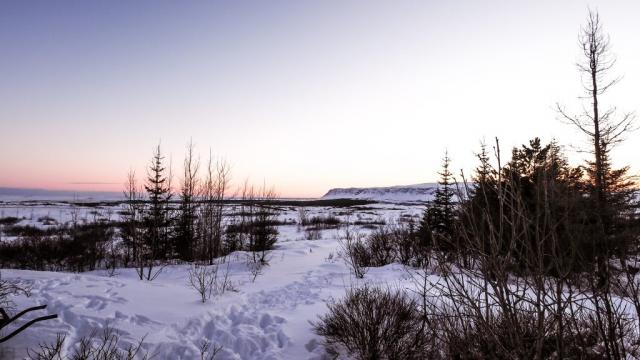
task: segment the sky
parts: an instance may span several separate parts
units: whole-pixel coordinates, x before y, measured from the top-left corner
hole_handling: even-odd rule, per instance
[[[615,105],[622,112],[640,110],[640,28],[637,24],[640,1],[340,1],[53,1],[5,0],[0,4],[0,187],[120,191],[130,168],[142,179],[153,150],[159,142],[178,180],[186,145],[192,140],[203,164],[211,154],[230,163],[234,185],[248,181],[273,186],[281,197],[321,197],[329,188],[403,185],[436,181],[444,151],[449,152],[455,172],[472,170],[481,140],[491,144],[498,136],[503,152],[536,136],[566,145],[570,160],[577,165],[584,157],[578,150],[587,144],[577,131],[559,120],[554,104],[562,103],[571,111],[581,111],[581,81],[575,63],[579,60],[578,33],[589,8],[598,10],[618,61],[613,73],[624,78],[601,102],[605,106]],[[633,175],[640,172],[640,131],[633,132],[613,153],[615,165],[631,165]]]

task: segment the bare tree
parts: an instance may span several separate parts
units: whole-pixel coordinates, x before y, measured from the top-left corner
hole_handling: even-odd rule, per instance
[[[214,163],[210,152],[208,165],[206,171],[206,177],[201,187],[201,194],[203,205],[201,208],[199,221],[202,252],[206,257],[210,265],[214,263],[214,259],[222,255],[224,251],[222,248],[222,239],[224,232],[224,200],[230,184],[231,178],[231,169],[229,164],[223,160],[219,160]]]
[[[199,162],[194,155],[194,146],[192,140],[187,146],[187,150],[184,161],[183,174],[182,182],[180,192],[180,204],[178,212],[178,222],[176,228],[175,245],[175,249],[180,259],[188,261],[193,260],[194,252],[194,245],[196,237],[196,225],[198,206],[198,199],[197,199]]]
[[[593,293],[597,327],[604,341],[605,351],[609,358],[624,358],[624,348],[622,344],[622,327],[619,323],[618,307],[613,299],[611,284],[613,276],[610,261],[611,257],[616,254],[624,258],[632,242],[636,241],[636,236],[625,231],[630,223],[630,217],[636,216],[632,209],[634,186],[627,176],[628,167],[616,170],[612,169],[610,154],[613,147],[623,141],[626,134],[633,130],[635,114],[631,113],[618,114],[615,107],[603,107],[601,101],[603,96],[609,89],[620,81],[620,77],[611,77],[610,73],[616,62],[611,53],[610,37],[604,33],[600,17],[597,12],[589,11],[588,19],[579,36],[579,42],[582,53],[582,60],[576,65],[583,76],[583,85],[585,96],[591,103],[578,115],[570,115],[558,104],[558,110],[562,117],[581,131],[589,140],[593,158],[588,164],[589,185],[593,204],[592,220],[594,224],[591,235],[593,250],[596,255],[596,267],[590,282]]]
[[[144,236],[142,226],[142,218],[144,210],[144,205],[142,191],[138,184],[134,170],[130,170],[128,174],[123,193],[125,200],[125,210],[122,215],[122,221],[121,236],[127,249],[125,259],[130,259],[133,263],[140,280],[144,279],[144,275],[147,264],[151,259],[150,249],[144,240]]]
[[[593,155],[590,176],[593,182],[593,189],[595,193],[596,204],[600,213],[604,212],[608,199],[608,193],[612,190],[609,185],[612,179],[607,178],[612,175],[609,158],[612,147],[624,140],[624,136],[634,128],[635,113],[618,114],[615,107],[602,108],[601,98],[609,89],[620,81],[620,77],[610,77],[610,72],[616,63],[616,59],[611,53],[610,36],[604,33],[599,14],[590,10],[586,24],[581,30],[579,37],[579,43],[582,53],[582,60],[576,64],[583,77],[584,98],[591,102],[589,107],[583,107],[582,113],[575,115],[570,114],[558,103],[557,108],[562,118],[579,129],[588,138],[592,148],[589,152]]]

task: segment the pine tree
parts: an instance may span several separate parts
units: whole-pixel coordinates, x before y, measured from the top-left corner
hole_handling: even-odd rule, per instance
[[[591,197],[594,209],[598,209],[596,215],[599,231],[603,240],[596,243],[596,251],[603,253],[605,252],[611,255],[616,254],[620,255],[628,250],[636,239],[634,232],[629,230],[636,226],[635,222],[637,205],[635,198],[636,187],[628,175],[629,167],[627,166],[617,169],[612,168],[608,146],[602,145],[603,152],[600,162],[602,177],[601,182],[597,182],[598,168],[595,161],[589,161],[586,168],[587,180],[587,190]]]
[[[163,164],[164,158],[161,153],[160,145],[158,145],[154,151],[151,163],[148,169],[147,177],[145,188],[148,198],[148,205],[145,212],[143,221],[145,228],[145,239],[150,251],[150,261],[166,258],[169,251],[168,236],[170,224],[170,220],[168,215],[169,207],[169,202],[172,196],[170,186],[170,177],[166,173],[166,169]],[[147,280],[151,280],[152,276],[152,266],[148,267]]]
[[[487,148],[486,144],[482,141],[480,152],[476,156],[480,163],[476,169],[475,169],[473,190],[476,192],[485,185],[494,181],[493,173],[494,173],[490,164],[490,160],[489,156],[487,152]]]
[[[440,177],[436,191],[434,193],[434,198],[430,205],[425,209],[420,231],[421,236],[424,242],[428,245],[434,245],[441,248],[447,248],[453,237],[456,218],[454,196],[454,187],[453,176],[449,169],[450,163],[450,159],[445,151],[445,156],[443,160],[442,169],[439,173]]]

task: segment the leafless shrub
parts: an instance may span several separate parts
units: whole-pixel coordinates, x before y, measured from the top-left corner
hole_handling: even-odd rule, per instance
[[[329,263],[333,263],[335,260],[334,252],[330,252],[326,258],[325,257],[325,261]]]
[[[220,271],[220,266],[218,260],[212,265],[208,266],[196,264],[191,265],[188,271],[188,285],[195,290],[200,296],[201,301],[204,303],[212,297],[214,296],[221,295],[227,291],[234,291],[235,287],[229,278],[229,266],[230,262],[226,261],[227,264],[222,273]],[[226,259],[222,258],[223,263]]]
[[[189,268],[188,273],[188,282],[189,286],[198,292],[200,296],[201,302],[204,303],[211,297],[213,289],[215,279],[217,271],[212,265],[211,267],[195,264]]]
[[[62,352],[65,338],[65,336],[61,334],[56,334],[56,340],[52,343],[40,343],[38,346],[38,350],[27,349],[27,355],[30,360],[63,360]]]
[[[256,258],[253,256],[247,256],[247,267],[252,277],[252,282],[256,282],[255,281],[258,276],[263,274],[263,268],[269,264],[266,262],[256,261]]]
[[[16,281],[3,279],[0,271],[0,308],[9,309],[13,309],[15,305],[11,298],[13,296],[22,294],[23,295],[30,296],[31,292],[30,286],[24,284],[20,284]]]
[[[339,240],[341,250],[341,254],[347,264],[357,277],[364,277],[365,267],[377,267],[386,265],[394,262],[398,262],[409,265],[413,265],[422,263],[426,254],[422,250],[415,231],[411,223],[405,223],[397,222],[378,227],[367,236],[351,231],[350,226],[346,226],[342,236]]]
[[[523,311],[516,313],[516,318],[510,319],[498,308],[492,308],[490,316],[486,318],[487,323],[475,322],[478,318],[472,315],[472,310],[468,308],[456,308],[451,305],[444,306],[440,305],[438,309],[432,309],[429,313],[427,329],[434,339],[433,346],[439,351],[432,351],[429,359],[556,359],[561,358],[590,359],[603,359],[594,325],[582,318],[578,319],[560,333],[554,325],[556,319],[550,314],[543,319],[542,323],[547,331],[542,337],[542,341],[538,345],[539,337],[538,328],[540,324],[533,311]],[[558,338],[561,338],[564,346],[564,355],[560,358],[557,347]],[[520,342],[514,342],[514,330],[523,335]],[[518,328],[512,328],[515,323]]]
[[[320,322],[313,324],[316,333],[325,337],[330,352],[338,352],[343,348],[352,356],[358,359],[423,359],[427,351],[428,340],[424,335],[424,323],[418,309],[417,303],[402,292],[382,289],[374,287],[365,286],[361,288],[348,290],[345,298],[341,301],[328,303],[329,312],[325,315],[320,317]]]
[[[121,360],[148,359],[150,355],[142,350],[143,339],[133,344],[122,346],[120,336],[117,331],[107,325],[100,331],[95,330],[88,336],[82,337],[74,347],[70,354],[64,355],[62,353],[65,336],[59,334],[53,343],[48,344],[44,343],[39,345],[39,350],[28,350],[28,359],[33,360]]]
[[[338,241],[340,249],[340,256],[356,278],[363,278],[367,271],[367,268],[370,264],[367,249],[364,243],[364,235],[357,232],[352,231],[349,226],[346,226],[342,235]]]
[[[305,239],[308,240],[318,240],[322,239],[322,231],[319,229],[315,227],[307,227],[309,228],[305,228]]]
[[[301,226],[305,226],[308,222],[308,216],[306,208],[304,206],[300,206],[297,211],[298,215],[298,225]]]
[[[211,341],[205,340],[201,343],[201,344],[199,348],[200,354],[200,359],[203,360],[215,360],[217,356],[223,348],[221,345],[215,345],[210,342]]]
[[[301,225],[309,226],[313,226],[317,228],[334,228],[339,226],[342,222],[338,217],[332,214],[328,214],[324,215],[316,215],[311,217],[307,217],[305,222]]]
[[[392,263],[396,259],[395,252],[393,235],[388,227],[383,227],[373,231],[365,240],[364,245],[368,254],[370,265],[375,267],[382,266]]]

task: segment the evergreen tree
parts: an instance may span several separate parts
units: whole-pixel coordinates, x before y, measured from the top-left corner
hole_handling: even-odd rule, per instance
[[[480,163],[476,170],[473,187],[468,199],[461,205],[465,207],[462,228],[472,232],[467,237],[479,243],[473,244],[487,254],[497,254],[513,262],[513,268],[523,270],[533,263],[533,259],[543,258],[556,268],[580,270],[593,263],[596,254],[588,244],[589,231],[585,226],[586,212],[589,208],[583,191],[582,170],[570,166],[560,147],[554,141],[544,146],[538,137],[527,144],[512,150],[512,159],[498,170],[490,166],[484,149],[478,156]],[[500,221],[506,217],[515,219],[525,217],[528,222]]]
[[[480,163],[475,170],[474,177],[473,191],[476,192],[483,187],[495,181],[494,172],[490,164],[490,160],[486,144],[482,141],[480,152],[476,156]]]
[[[462,205],[468,208],[463,211],[466,216],[460,219],[463,224],[462,228],[467,229],[473,229],[482,239],[482,246],[485,253],[489,252],[489,240],[482,238],[491,231],[489,223],[482,219],[491,218],[496,218],[499,216],[498,183],[498,172],[491,164],[486,144],[482,142],[480,152],[475,155],[479,162],[473,174],[472,183],[467,189],[467,199]]]
[[[490,163],[490,158],[488,153],[486,144],[482,141],[480,152],[475,155],[479,162],[473,174],[472,183],[469,187],[468,192],[469,192],[468,196],[476,202],[476,206],[480,209],[484,209],[488,208],[490,203],[495,203],[497,199],[496,187],[497,181],[497,173]]]
[[[169,253],[169,239],[170,217],[168,216],[169,208],[169,202],[172,196],[170,186],[170,176],[166,174],[166,169],[163,164],[164,158],[161,153],[160,145],[158,145],[154,151],[151,163],[148,169],[145,187],[148,198],[148,205],[145,212],[143,221],[145,228],[145,240],[150,250],[150,261],[161,259],[165,259]],[[152,274],[150,266],[147,276],[147,280],[151,280]]]
[[[454,236],[454,229],[456,218],[454,196],[454,187],[453,176],[449,169],[450,163],[450,159],[445,151],[441,172],[439,172],[440,178],[437,189],[434,193],[434,199],[425,211],[421,225],[420,232],[424,242],[428,245],[435,245],[441,248],[447,248]]]

